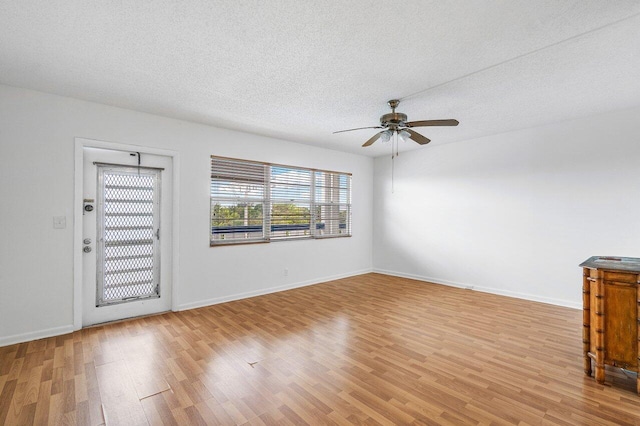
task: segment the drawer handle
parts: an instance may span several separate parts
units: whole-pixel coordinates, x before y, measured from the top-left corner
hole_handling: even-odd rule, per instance
[[[595,278],[587,277],[587,280],[593,282],[597,281]]]

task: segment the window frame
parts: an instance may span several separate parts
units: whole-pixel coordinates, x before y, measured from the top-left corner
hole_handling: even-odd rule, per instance
[[[210,210],[209,233],[210,247],[227,246],[231,245],[264,243],[305,239],[319,239],[352,237],[352,177],[351,173],[301,167],[211,155],[210,182]],[[247,216],[249,198],[235,197],[224,194],[224,185],[230,186],[237,192],[243,181],[241,171],[237,177],[226,170],[214,169],[215,164],[237,164],[239,169],[263,167],[264,180],[261,197],[254,197],[254,200],[262,200],[262,228],[260,237],[254,235],[249,238],[249,233],[257,234],[253,229],[244,231],[245,237],[234,235],[243,233],[242,226],[246,227],[249,220]],[[227,205],[227,209],[236,211],[235,222],[244,221],[243,225],[228,225],[228,232],[217,232],[213,221],[224,222],[232,219],[219,217],[221,202],[231,203]],[[274,179],[274,169],[284,173],[296,173],[309,176],[306,181],[299,182],[294,178]],[[291,199],[292,212],[288,214],[284,213],[274,216],[273,207]],[[338,186],[318,185],[318,178],[322,178],[327,182],[338,182]],[[237,217],[237,211],[244,205],[244,217]],[[324,200],[319,201],[317,191],[323,191]],[[275,216],[280,223],[271,223]],[[330,211],[319,215],[318,211]],[[214,187],[219,191],[214,194]],[[234,199],[237,205],[232,206]],[[327,234],[326,229],[332,231]]]

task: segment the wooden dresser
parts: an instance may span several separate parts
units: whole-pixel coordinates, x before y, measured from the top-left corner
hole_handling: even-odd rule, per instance
[[[595,360],[595,378],[598,383],[605,383],[605,364],[638,373],[640,369],[640,258],[601,256],[594,256],[579,265],[583,268],[583,334],[584,372],[590,376],[592,372],[592,360]],[[637,391],[640,396],[640,376],[637,380]]]

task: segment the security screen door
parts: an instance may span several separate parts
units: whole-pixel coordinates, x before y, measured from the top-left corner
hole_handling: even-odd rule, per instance
[[[83,206],[84,237],[83,244],[84,267],[83,273],[86,283],[84,287],[83,325],[87,325],[162,311],[170,310],[169,295],[165,289],[162,264],[164,259],[162,241],[165,237],[163,226],[163,185],[165,168],[145,165],[136,166],[137,158],[131,158],[130,153],[113,152],[88,148],[85,152],[85,196]],[[147,155],[141,154],[143,160],[148,160]],[[92,186],[95,192],[90,194]]]
[[[97,163],[98,174],[97,205],[97,281],[96,306],[102,306],[145,298],[160,297],[160,244],[160,193],[161,177],[159,169],[125,167]]]

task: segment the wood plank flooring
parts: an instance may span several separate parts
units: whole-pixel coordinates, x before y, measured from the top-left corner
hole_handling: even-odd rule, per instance
[[[159,425],[386,424],[457,425],[465,424],[528,425],[640,425],[640,399],[635,392],[635,379],[611,371],[604,386],[585,376],[582,369],[581,311],[377,274],[368,274],[284,292],[193,310],[135,319],[86,329],[74,333],[0,348],[0,424]]]

